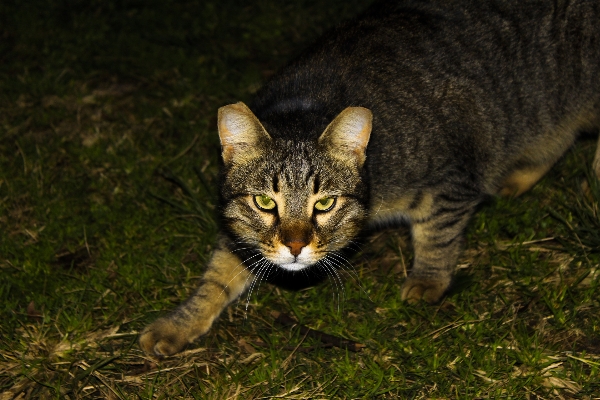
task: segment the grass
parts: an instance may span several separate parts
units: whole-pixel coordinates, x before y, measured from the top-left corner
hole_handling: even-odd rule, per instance
[[[296,292],[265,284],[229,308],[206,336],[180,355],[159,361],[143,355],[137,344],[137,333],[150,321],[178,304],[196,286],[217,232],[214,215],[219,146],[215,129],[217,107],[250,97],[268,76],[327,28],[365,7],[360,1],[237,2],[113,1],[39,1],[23,3],[8,1],[0,3],[0,269],[0,390],[2,399],[99,398],[189,398],[200,399],[459,398],[594,399],[600,392],[600,303],[598,299],[600,251],[599,186],[588,169],[596,146],[593,140],[582,140],[532,191],[517,199],[495,199],[483,206],[470,225],[454,289],[439,306],[407,305],[398,300],[405,265],[410,265],[411,251],[405,230],[379,232],[367,239],[353,261],[358,277],[344,272],[342,281],[329,280]],[[367,345],[358,353],[328,347],[274,322],[272,311],[286,312],[307,326]]]

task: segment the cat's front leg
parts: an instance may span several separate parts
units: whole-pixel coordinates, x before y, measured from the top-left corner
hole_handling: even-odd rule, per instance
[[[476,203],[463,203],[450,205],[438,205],[429,216],[420,220],[413,222],[411,227],[414,252],[414,260],[412,270],[402,287],[401,298],[411,303],[423,300],[429,303],[437,303],[450,287],[458,257],[462,248],[463,232],[471,215],[473,214]]]
[[[217,248],[214,252],[199,286],[191,297],[167,315],[158,319],[146,327],[141,334],[139,340],[140,346],[146,353],[158,356],[166,356],[174,354],[180,351],[187,345],[209,330],[214,320],[218,317],[225,307],[243,293],[253,278],[241,259],[229,251],[225,244],[225,239],[220,239]]]

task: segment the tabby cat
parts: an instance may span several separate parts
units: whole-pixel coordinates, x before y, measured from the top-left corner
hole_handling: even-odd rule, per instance
[[[449,288],[460,251],[464,230],[477,205],[490,195],[519,195],[536,183],[574,142],[578,133],[600,127],[600,2],[580,0],[410,0],[376,3],[356,19],[330,32],[261,88],[250,108],[241,103],[224,106],[218,111],[218,129],[222,147],[221,214],[224,228],[198,290],[178,308],[148,326],[139,337],[142,350],[160,356],[173,354],[208,331],[216,317],[248,288],[253,279],[276,267],[295,272],[314,266],[332,270],[339,262],[338,252],[348,246],[366,227],[402,221],[410,225],[415,256],[412,270],[399,292],[402,300],[437,302]],[[600,144],[593,163],[594,172],[600,177]]]

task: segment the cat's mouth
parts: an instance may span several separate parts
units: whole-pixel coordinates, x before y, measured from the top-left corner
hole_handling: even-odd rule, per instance
[[[288,271],[298,271],[309,267],[316,264],[319,260],[319,258],[314,251],[308,246],[304,247],[297,256],[292,255],[288,247],[282,246],[273,254],[263,254],[267,259],[276,265]]]

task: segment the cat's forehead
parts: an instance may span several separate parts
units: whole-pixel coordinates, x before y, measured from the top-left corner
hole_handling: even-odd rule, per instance
[[[313,189],[315,179],[319,180],[327,161],[328,156],[317,151],[316,145],[309,143],[275,140],[267,146],[261,149],[261,156],[244,165],[229,171],[227,175],[227,186],[234,192],[241,191],[251,193],[287,191],[299,193],[308,188]]]
[[[226,175],[224,190],[232,195],[236,193],[249,193],[253,194],[285,192],[286,196],[295,196],[300,198],[318,193],[326,193],[330,195],[339,195],[348,190],[352,190],[360,179],[359,173],[338,161],[321,148],[316,141],[295,141],[280,139],[274,139],[260,148],[260,156],[247,163],[231,169]]]
[[[280,184],[290,187],[302,187],[307,184],[319,174],[322,168],[322,164],[326,161],[326,156],[317,152],[315,144],[308,142],[295,142],[282,140],[274,144],[274,148],[265,161],[268,165],[270,174],[275,179],[279,180]]]

